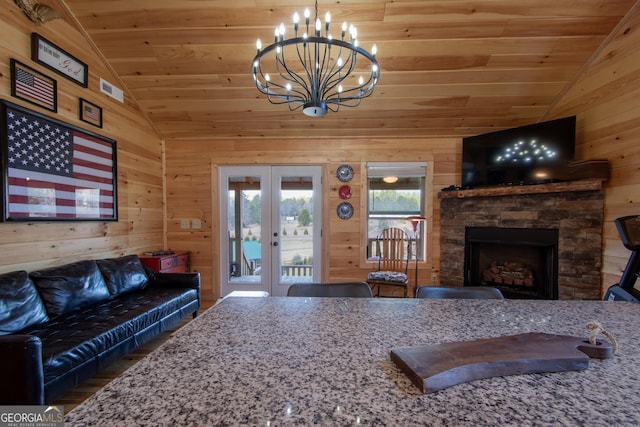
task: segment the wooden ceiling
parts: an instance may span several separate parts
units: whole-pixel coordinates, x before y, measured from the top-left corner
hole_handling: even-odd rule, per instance
[[[376,43],[382,75],[373,95],[354,109],[343,109],[319,118],[309,118],[300,111],[290,112],[286,106],[270,104],[255,87],[249,72],[257,38],[272,40],[274,27],[281,22],[289,25],[294,12],[314,7],[312,1],[294,0],[63,0],[153,123],[164,139],[272,137],[277,138],[306,138],[311,130],[314,137],[345,138],[467,136],[549,119],[549,111],[635,5],[634,0],[319,0],[319,16],[330,10],[333,23],[350,22],[358,27],[360,43],[365,49]]]

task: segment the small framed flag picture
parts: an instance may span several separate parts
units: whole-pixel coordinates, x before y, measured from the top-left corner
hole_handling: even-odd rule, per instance
[[[10,61],[11,71],[11,94],[12,96],[26,101],[51,111],[57,112],[57,81],[23,64],[12,58]]]
[[[79,104],[79,118],[83,121],[98,127],[102,128],[102,108],[80,97]]]

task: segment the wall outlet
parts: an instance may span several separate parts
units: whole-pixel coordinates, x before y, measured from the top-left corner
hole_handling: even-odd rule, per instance
[[[201,229],[201,220],[199,219],[193,219],[191,220],[192,228],[195,229]]]
[[[182,219],[181,222],[181,229],[189,229],[190,227],[190,220],[188,219]]]
[[[438,279],[438,277],[437,273],[431,273],[431,279],[432,283],[436,283]]]

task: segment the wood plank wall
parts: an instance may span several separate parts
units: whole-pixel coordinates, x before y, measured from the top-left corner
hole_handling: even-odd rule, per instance
[[[621,243],[613,221],[618,217],[640,214],[640,3],[622,21],[617,31],[611,34],[609,41],[596,55],[550,112],[547,119],[577,114],[577,137],[576,156],[580,159],[609,159],[611,167],[611,177],[605,184],[605,223],[603,233],[602,291],[618,281],[631,253]]]
[[[98,133],[117,141],[119,222],[84,221],[80,222],[0,222],[0,273],[23,269],[30,271],[82,259],[109,257],[163,248],[163,206],[162,141],[135,104],[125,92],[125,104],[120,103],[99,92],[99,77],[121,87],[118,80],[75,26],[74,20],[68,16],[37,26],[24,15],[12,0],[0,0],[0,97],[57,119]],[[51,112],[10,96],[10,58],[14,58],[56,80],[58,87],[58,113]],[[30,35],[33,31],[38,33],[87,64],[89,68],[89,88],[84,88],[32,61],[30,55]],[[103,108],[103,129],[95,127],[78,120],[79,100],[80,96]],[[54,1],[47,2],[65,16],[65,9]]]
[[[192,250],[192,267],[202,274],[203,298],[218,298],[219,292],[217,261],[219,257],[218,202],[218,167],[225,165],[319,165],[323,167],[323,236],[323,280],[333,281],[364,280],[372,267],[362,262],[364,258],[361,246],[363,212],[362,189],[366,187],[363,171],[367,161],[426,161],[433,166],[433,188],[439,189],[455,182],[459,163],[461,144],[459,139],[443,138],[425,139],[295,140],[258,139],[229,141],[166,141],[167,172],[167,205],[168,227],[167,239],[170,248]],[[336,168],[345,162],[354,168],[355,175],[351,183],[354,192],[351,201],[355,208],[355,215],[349,220],[340,220],[335,212],[340,200],[337,193],[341,183],[335,176]],[[439,265],[439,236],[438,215],[439,203],[435,194],[428,194],[434,210],[430,233],[432,245],[428,262],[420,266],[419,277],[430,281],[433,266]],[[202,223],[202,229],[181,229],[181,221],[199,219]]]
[[[228,164],[317,164],[323,166],[327,182],[324,199],[328,233],[323,246],[324,260],[324,280],[363,280],[369,269],[361,263],[363,251],[360,244],[362,209],[357,209],[353,218],[347,221],[337,219],[333,212],[337,203],[335,169],[340,163],[348,163],[354,166],[360,187],[354,192],[354,201],[359,199],[363,187],[362,168],[367,161],[395,161],[433,160],[434,170],[432,203],[434,207],[431,234],[430,260],[419,272],[421,284],[430,284],[432,271],[437,273],[439,266],[439,208],[436,196],[441,187],[460,182],[461,139],[446,138],[335,140],[308,140],[300,141],[265,139],[220,141],[214,137],[215,141],[204,138],[199,141],[167,141],[168,245],[195,250],[193,266],[203,273],[204,294],[214,298],[218,296],[217,264],[218,254],[217,178],[217,166]],[[602,290],[617,282],[630,254],[620,243],[612,220],[623,215],[640,214],[640,102],[640,14],[636,7],[606,44],[556,102],[544,120],[577,114],[577,159],[608,158],[612,164],[612,177],[605,185],[605,215]],[[181,218],[200,218],[203,224],[202,230],[182,230],[179,226]]]

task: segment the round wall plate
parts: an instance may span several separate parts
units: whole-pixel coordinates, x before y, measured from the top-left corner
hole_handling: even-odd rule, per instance
[[[353,168],[349,165],[347,164],[343,164],[337,168],[336,177],[342,182],[347,182],[351,180],[353,178],[354,174]]]
[[[338,205],[337,210],[337,214],[340,219],[348,219],[352,217],[354,212],[354,209],[351,203],[347,202],[343,202]]]
[[[339,188],[338,193],[340,198],[344,200],[349,199],[352,195],[352,190],[350,186],[348,185],[343,185]]]

